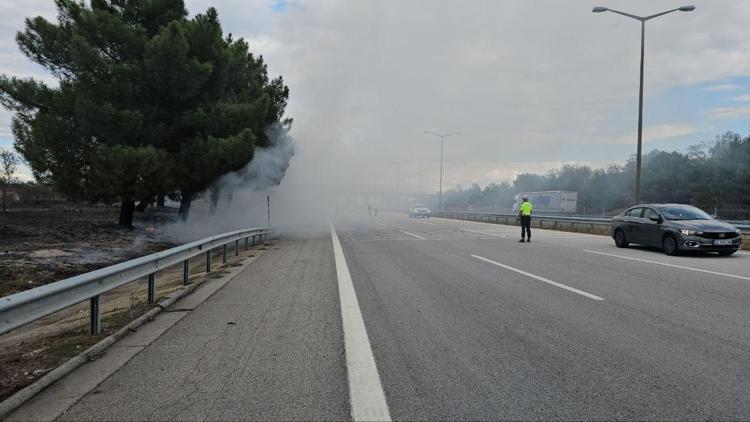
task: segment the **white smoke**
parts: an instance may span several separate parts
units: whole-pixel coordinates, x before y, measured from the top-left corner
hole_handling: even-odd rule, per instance
[[[257,148],[253,159],[242,170],[224,175],[197,199],[193,201],[187,220],[174,223],[162,229],[162,234],[175,241],[184,242],[224,232],[252,227],[268,227],[267,198],[273,195],[282,181],[295,153],[295,141],[289,132],[289,127],[274,124],[266,133],[270,141],[270,146],[266,148]],[[218,192],[218,198],[213,207],[212,193]]]

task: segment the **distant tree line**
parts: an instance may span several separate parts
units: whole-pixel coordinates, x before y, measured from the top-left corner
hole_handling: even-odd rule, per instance
[[[736,133],[728,132],[711,141],[692,146],[685,153],[654,150],[644,156],[642,172],[642,202],[691,204],[711,212],[717,209],[722,218],[750,219],[750,137],[743,137]],[[458,186],[445,194],[446,209],[511,210],[514,195],[525,192],[565,190],[578,191],[578,212],[582,214],[612,214],[634,204],[635,157],[631,157],[624,165],[612,165],[607,168],[593,169],[589,166],[566,165],[545,175],[526,173],[518,175],[513,182],[491,183],[483,188],[476,184],[466,188]]]
[[[189,19],[183,0],[91,0],[89,5],[77,0],[56,0],[58,15],[55,24],[41,17],[26,19],[25,30],[17,34],[17,43],[25,55],[51,72],[58,82],[56,87],[34,79],[0,76],[0,102],[15,113],[12,124],[16,149],[28,163],[38,181],[50,184],[71,199],[120,204],[120,225],[131,226],[136,201],[147,204],[166,195],[180,202],[180,214],[186,217],[192,201],[224,174],[241,169],[252,160],[256,147],[267,147],[270,143],[265,131],[273,125],[288,126],[292,121],[283,118],[289,92],[281,77],[271,80],[262,57],[253,56],[244,40],[223,35],[217,11],[212,8]]]

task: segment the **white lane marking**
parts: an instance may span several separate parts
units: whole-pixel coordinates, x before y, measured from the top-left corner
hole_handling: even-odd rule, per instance
[[[460,223],[467,223],[485,226],[490,225],[514,232],[515,234],[515,229],[520,228],[520,225],[510,225],[491,222],[477,222],[469,220],[460,220],[435,217],[436,221],[440,221],[446,225],[460,228]],[[601,238],[609,235],[602,235],[567,231],[556,229],[532,227],[532,231],[538,234],[548,236],[560,236],[583,237],[588,237]],[[458,226],[450,223],[457,222]]]
[[[386,227],[386,225],[380,222],[376,221],[375,222],[375,223],[384,227]]]
[[[474,230],[466,229],[460,229],[460,230],[468,232],[476,233],[481,234],[492,236],[501,237],[505,238],[508,236],[504,234],[498,234],[487,232]]]
[[[512,271],[543,282],[572,292],[595,300],[602,301],[606,299],[592,294],[542,277],[527,272],[501,263],[476,255],[470,255],[475,258]]]
[[[601,255],[642,262],[660,265],[669,267],[682,269],[722,276],[746,280],[750,281],[750,277],[746,277],[732,274],[717,272],[703,269],[684,266],[656,261],[625,256],[589,250],[584,250],[584,252]]]
[[[427,239],[423,237],[406,231],[404,230],[398,230],[403,233],[411,236],[422,240],[426,240]]]
[[[434,226],[435,224],[430,222],[424,221],[418,221],[421,223],[425,224],[432,225]]]
[[[343,330],[352,419],[356,421],[391,421],[388,407],[358,302],[351,277],[339,239],[332,223],[330,223],[330,229],[333,246],[338,283]]]

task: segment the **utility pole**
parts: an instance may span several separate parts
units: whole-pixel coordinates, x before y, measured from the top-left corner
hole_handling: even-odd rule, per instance
[[[644,17],[639,16],[603,7],[594,7],[592,12],[597,13],[605,12],[609,11],[618,14],[635,19],[641,22],[641,39],[640,62],[639,108],[638,121],[637,154],[635,198],[636,205],[640,203],[641,179],[642,147],[643,98],[644,64],[645,36],[645,22],[651,19],[676,11],[689,12],[694,10],[696,6],[684,6],[679,8],[674,9]]]
[[[439,192],[438,211],[442,211],[442,191],[443,169],[444,144],[444,138],[452,136],[460,135],[460,132],[451,133],[445,134],[441,134],[429,131],[425,131],[424,133],[433,135],[438,137],[441,139],[440,166]]]

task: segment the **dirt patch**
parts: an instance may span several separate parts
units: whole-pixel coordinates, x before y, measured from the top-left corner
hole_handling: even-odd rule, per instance
[[[90,336],[87,325],[83,324],[76,328],[70,329],[53,336],[39,337],[22,341],[16,344],[0,345],[0,401],[9,397],[17,391],[33,382],[55,368],[113,333],[152,308],[145,303],[141,302],[128,309],[120,310],[107,315],[102,318],[102,334],[98,336]]]
[[[159,227],[176,219],[176,211],[168,208],[151,208],[136,214],[133,229],[123,229],[116,224],[119,211],[117,207],[101,206],[83,206],[64,205],[42,208],[12,209],[5,213],[0,212],[0,297],[29,289],[168,248],[173,246],[159,237]]]
[[[133,229],[123,229],[116,224],[119,211],[117,207],[67,205],[42,208],[11,209],[6,213],[0,212],[0,297],[19,292],[176,246],[162,237],[162,227],[177,220],[176,210],[169,208],[150,208],[144,213],[136,213]],[[101,295],[102,335],[93,337],[89,333],[88,301],[55,313],[4,335],[0,336],[0,401],[33,382],[72,357],[80,353],[152,308],[146,303],[147,279],[142,278]],[[194,282],[211,277],[221,277],[232,267],[239,265],[250,255],[255,255],[258,251],[251,249],[230,257],[225,265],[221,264],[221,249],[213,252],[215,271],[207,275],[205,271],[205,256],[199,255],[190,260],[190,281]],[[176,265],[158,272],[156,276],[157,302],[182,286],[182,265]]]
[[[81,303],[43,318],[4,335],[0,336],[0,402],[24,387],[34,382],[45,374],[145,313],[154,306],[146,304],[147,284],[145,278],[127,284],[101,295],[102,321],[102,335],[93,337],[89,333],[89,313],[88,302]],[[254,249],[238,251],[238,256],[229,255],[226,264],[221,264],[222,252],[218,248],[213,254],[213,272],[205,273],[205,256],[201,254],[190,260],[190,282],[195,283],[210,279],[222,277],[230,272],[233,267],[241,266],[248,257],[259,255],[258,251]],[[156,293],[157,303],[183,286],[182,265],[175,265],[158,272],[156,276]]]

